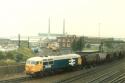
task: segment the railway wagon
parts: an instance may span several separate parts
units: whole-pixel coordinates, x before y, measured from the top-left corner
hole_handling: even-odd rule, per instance
[[[113,53],[114,58],[115,58],[118,59],[116,58],[120,59],[124,57],[125,55],[125,51],[121,50],[122,51],[117,51]]]
[[[26,62],[25,68],[26,74],[30,75],[43,74],[49,72],[56,71],[62,69],[72,68],[76,67],[81,66],[82,62],[81,56],[77,54],[68,54],[66,55],[55,56],[41,57],[35,57],[29,58]]]
[[[88,67],[91,66],[95,66],[96,64],[100,64],[100,63],[112,61],[113,57],[114,57],[113,54],[114,53],[109,52],[111,53],[105,53],[107,52],[103,53],[102,53],[98,51],[94,51],[90,52],[92,51],[88,52],[90,51],[84,52],[79,52],[81,51],[77,52],[76,53],[80,55],[83,61],[82,62],[83,65]]]
[[[98,53],[97,56],[97,63],[99,63],[99,64],[104,62],[108,59],[106,59],[107,57],[107,53]]]
[[[98,54],[98,51],[90,52],[82,52],[78,51],[80,52],[75,52],[80,55],[82,59],[82,65],[87,66],[93,65],[97,64],[97,60],[98,62],[100,58]]]

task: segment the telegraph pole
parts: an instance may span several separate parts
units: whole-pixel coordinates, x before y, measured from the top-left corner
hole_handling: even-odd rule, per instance
[[[29,35],[28,38],[28,48],[30,48],[29,41]]]
[[[100,46],[99,47],[99,51],[102,52],[103,52],[103,42],[101,40],[101,23],[98,23],[98,33]]]
[[[20,34],[18,34],[18,48],[20,48]]]

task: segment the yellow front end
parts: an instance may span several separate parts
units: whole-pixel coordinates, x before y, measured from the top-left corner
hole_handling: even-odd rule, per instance
[[[80,56],[78,59],[78,65],[81,65],[82,63],[82,58]]]
[[[35,74],[43,71],[43,66],[42,62],[38,61],[34,64],[30,63],[32,62],[27,63],[26,62],[25,69],[26,74]]]

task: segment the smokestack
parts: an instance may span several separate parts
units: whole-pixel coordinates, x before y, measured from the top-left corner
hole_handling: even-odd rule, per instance
[[[63,19],[63,35],[65,35],[65,19]]]
[[[48,23],[48,39],[50,35],[50,18],[49,16]]]

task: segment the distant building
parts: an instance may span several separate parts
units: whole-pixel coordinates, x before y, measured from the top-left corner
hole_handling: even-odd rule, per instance
[[[70,48],[73,41],[76,37],[75,35],[66,35],[68,36],[57,37],[57,42],[58,42],[60,47],[63,48]]]
[[[43,39],[41,39],[38,41],[39,45],[39,47],[44,48],[46,48],[48,43],[49,43],[50,40],[47,38]]]

